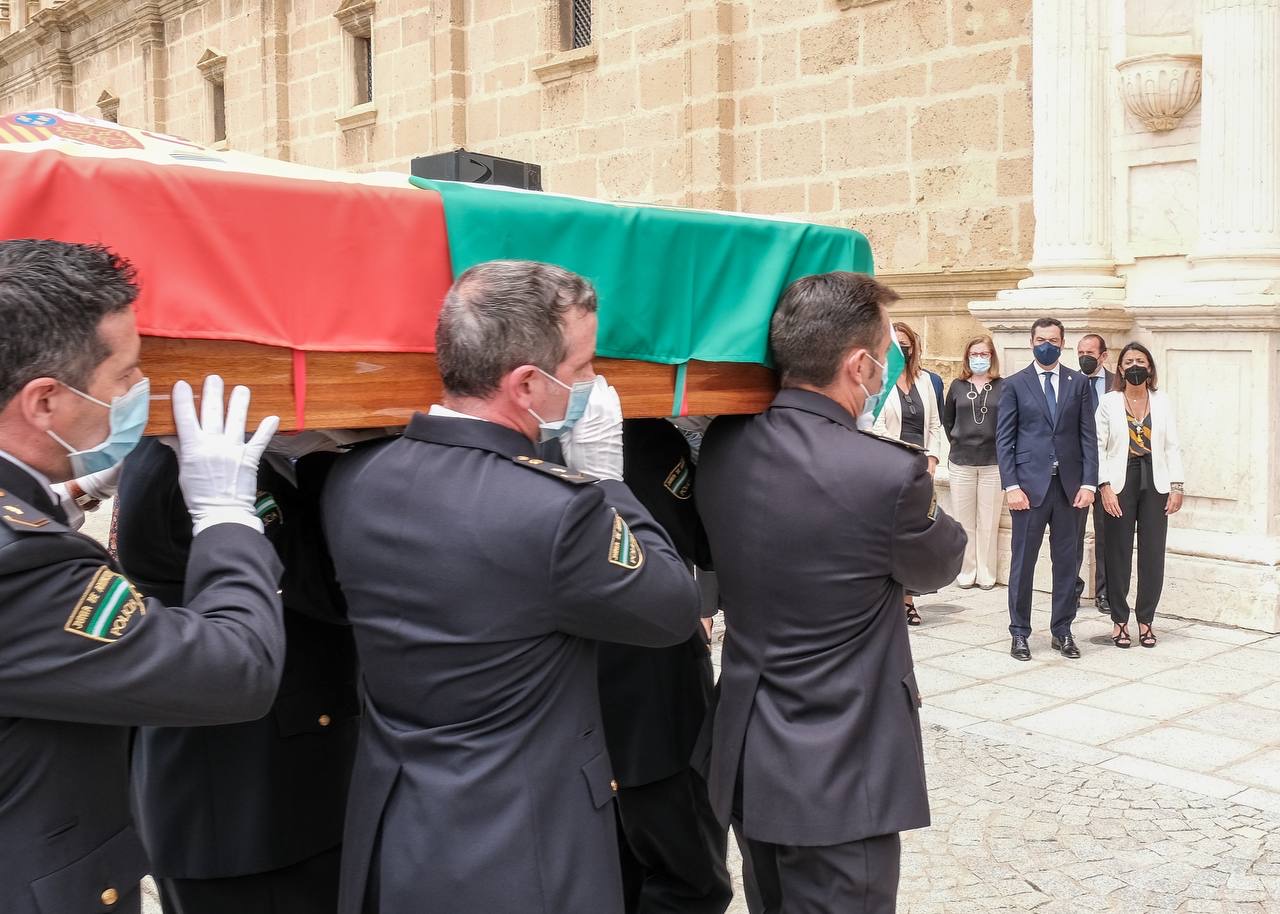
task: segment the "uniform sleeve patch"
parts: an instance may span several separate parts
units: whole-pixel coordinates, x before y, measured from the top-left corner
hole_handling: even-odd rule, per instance
[[[608,557],[609,562],[630,570],[636,570],[643,564],[644,556],[640,543],[636,540],[622,516],[615,511]]]
[[[666,478],[663,486],[676,498],[682,500],[688,500],[692,493],[692,475],[685,459],[682,457]]]
[[[68,632],[109,644],[119,639],[136,616],[146,615],[145,601],[126,579],[107,566],[102,566],[95,574],[71,613],[64,628]]]
[[[270,492],[260,490],[257,494],[257,499],[255,503],[255,514],[263,522],[264,528],[275,523],[283,523],[283,513],[276,500]]]

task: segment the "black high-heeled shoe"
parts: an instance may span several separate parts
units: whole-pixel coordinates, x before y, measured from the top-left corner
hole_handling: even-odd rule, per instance
[[[1113,634],[1112,639],[1116,647],[1126,649],[1131,646],[1131,639],[1127,629],[1127,624],[1118,624],[1119,632]]]
[[[911,626],[919,626],[922,620],[916,608],[913,604],[905,604],[907,624]]]
[[[1143,631],[1144,625],[1139,622],[1139,644],[1145,648],[1154,648],[1157,643],[1157,639],[1153,632],[1151,624],[1145,625],[1145,631]]]

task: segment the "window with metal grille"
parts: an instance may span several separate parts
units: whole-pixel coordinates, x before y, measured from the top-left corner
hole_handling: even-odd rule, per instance
[[[562,47],[566,50],[586,47],[591,44],[592,30],[592,0],[561,0],[561,27]]]
[[[373,60],[371,36],[357,36],[352,37],[353,65],[354,105],[367,104],[373,100]]]

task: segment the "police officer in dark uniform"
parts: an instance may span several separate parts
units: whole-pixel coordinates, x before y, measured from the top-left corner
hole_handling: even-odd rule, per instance
[[[600,696],[607,744],[617,780],[622,872],[627,914],[650,914],[678,911],[688,914],[723,914],[733,896],[726,864],[727,834],[710,808],[705,781],[689,764],[711,697],[714,673],[703,627],[682,644],[657,649],[601,642],[598,659]],[[683,434],[664,419],[632,419],[623,423],[624,482],[667,533],[686,562],[707,564],[707,546],[693,498],[695,475],[693,456]]]
[[[282,563],[286,658],[279,692],[269,713],[259,720],[217,727],[139,729],[134,750],[133,781],[137,822],[166,914],[320,914],[336,912],[341,835],[358,722],[354,645],[319,523],[319,491],[333,453],[312,453],[294,462],[272,453],[273,443],[258,470],[256,512]],[[174,453],[156,439],[147,439],[127,458],[117,500],[119,560],[138,591],[169,605],[180,604],[192,541]]]
[[[109,470],[136,445],[148,418],[149,387],[138,368],[140,346],[131,306],[138,292],[129,265],[102,247],[27,240],[0,242],[0,532],[0,892],[0,908],[8,914],[138,912],[146,860],[128,813],[130,727],[137,725],[204,725],[258,718],[272,705],[284,659],[284,635],[277,592],[280,564],[252,510],[257,460],[279,421],[265,419],[248,445],[243,438],[250,392],[237,387],[224,414],[221,379],[207,378],[198,424],[190,388],[182,381],[174,388],[173,407],[180,440],[179,476],[194,526],[183,604],[168,607],[139,593],[109,554],[94,541],[72,530],[49,485]]]
[[[616,393],[594,374],[596,293],[582,278],[547,264],[496,262],[473,267],[459,277],[444,303],[436,337],[445,402],[413,417],[402,438],[339,458],[325,487],[324,524],[354,630],[366,697],[344,837],[341,913],[414,914],[434,909],[462,914],[623,914],[613,796],[617,788],[602,729],[596,678],[596,639],[659,647],[686,643],[699,621],[698,589],[669,538],[622,483],[621,412]],[[535,454],[539,437],[563,434],[567,467],[547,462]]]
[[[722,823],[732,819],[744,851],[744,883],[752,914],[826,914],[849,911],[886,914],[895,910],[900,856],[899,831],[929,825],[916,681],[902,605],[903,589],[929,592],[955,579],[966,540],[960,525],[935,509],[926,457],[920,449],[868,434],[876,400],[894,384],[884,368],[891,328],[885,307],[898,296],[866,275],[835,273],[800,278],[786,290],[771,321],[770,344],[783,387],[768,410],[756,417],[722,417],[713,423],[701,448],[697,497],[721,590],[726,626],[719,695],[711,729],[709,794]]]

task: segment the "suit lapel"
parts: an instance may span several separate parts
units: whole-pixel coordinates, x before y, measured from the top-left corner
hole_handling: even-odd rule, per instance
[[[1043,387],[1043,379],[1038,364],[1033,361],[1024,371],[1028,378],[1032,390],[1047,422],[1053,427],[1055,419],[1050,415]]]
[[[1055,371],[1057,375],[1057,408],[1054,427],[1056,431],[1069,398],[1077,396],[1075,392],[1076,385],[1084,376],[1059,366]]]

